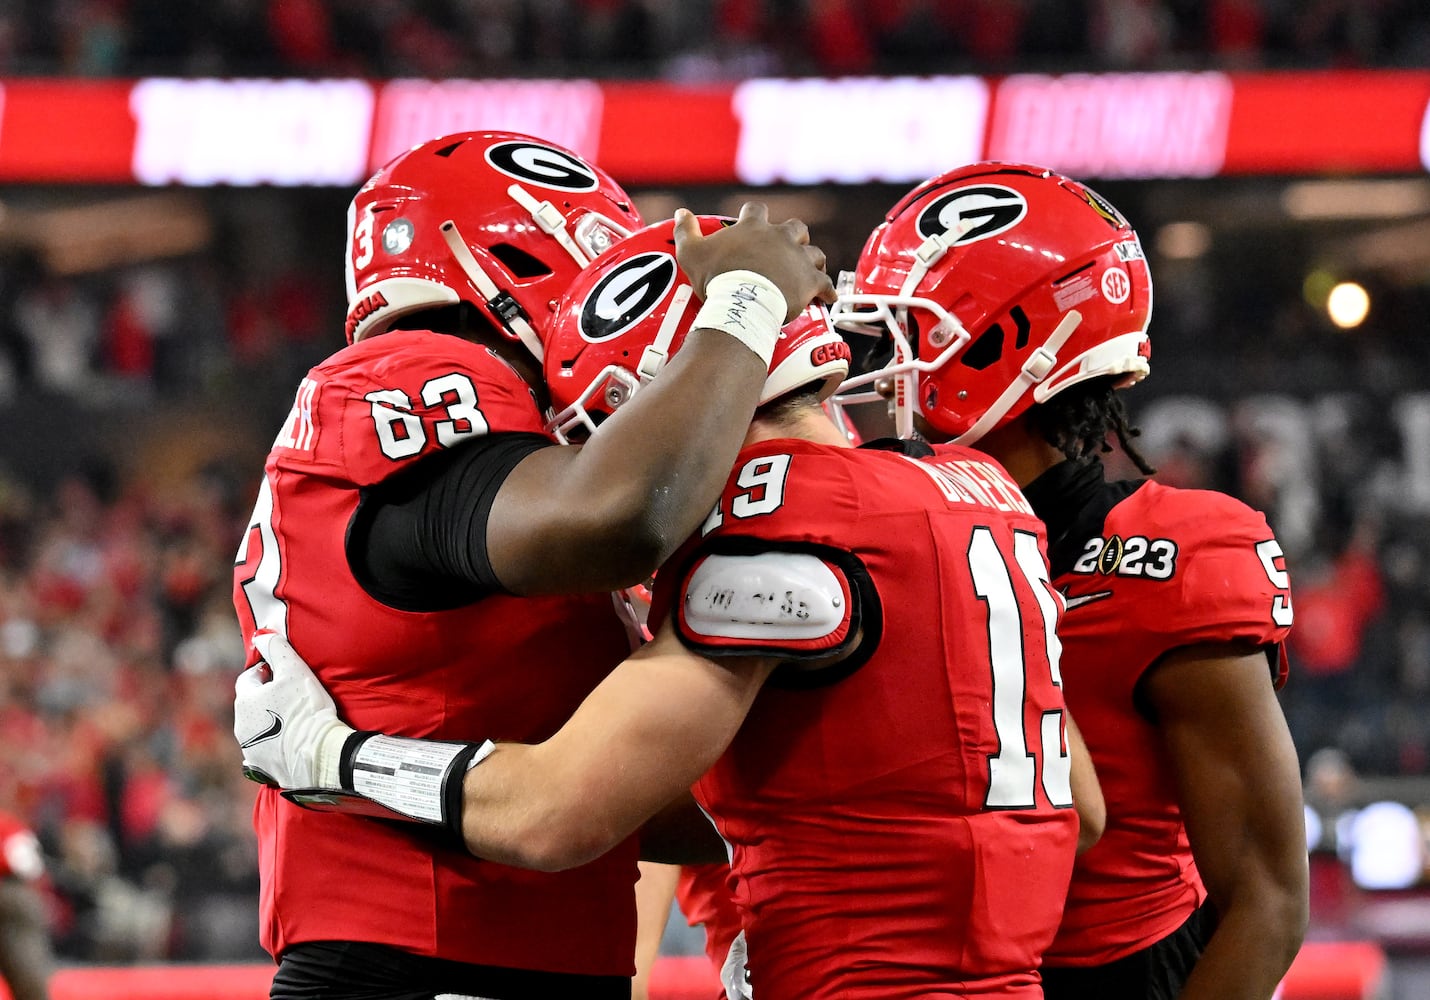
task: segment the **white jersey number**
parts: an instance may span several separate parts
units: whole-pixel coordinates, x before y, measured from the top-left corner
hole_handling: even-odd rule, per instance
[[[1275,596],[1272,603],[1271,618],[1276,625],[1289,628],[1293,623],[1294,617],[1289,590],[1290,584],[1289,574],[1284,570],[1284,555],[1280,544],[1274,538],[1257,544],[1255,550],[1268,577],[1273,586],[1287,592]]]
[[[742,490],[731,499],[730,511],[733,518],[744,519],[772,513],[784,505],[786,483],[792,456],[785,453],[749,459],[736,476],[736,483]],[[707,535],[722,525],[725,520],[720,501],[716,506],[701,527],[701,536]]]
[[[1060,807],[1072,806],[1071,768],[1062,709],[1045,712],[1041,721],[1037,753],[1030,752],[1024,721],[1027,682],[1028,658],[1023,639],[1023,607],[1017,599],[1010,564],[988,527],[975,527],[967,553],[976,595],[986,603],[993,690],[993,721],[999,744],[997,753],[988,757],[989,781],[985,809],[1023,809],[1037,806],[1036,790],[1039,780],[1051,804]],[[1042,621],[1042,633],[1053,685],[1061,687],[1060,667],[1061,644],[1056,634],[1057,609],[1050,586],[1047,566],[1039,550],[1036,534],[1015,532],[1014,563],[1036,596]]]
[[[274,526],[274,494],[269,480],[266,475],[261,482],[255,507],[248,526],[243,535],[235,560],[236,565],[249,567],[249,574],[241,586],[256,628],[272,630],[287,635],[287,605],[276,593],[282,577],[281,552]]]
[[[447,419],[436,423],[434,428],[439,446],[450,447],[470,437],[487,433],[488,423],[478,407],[476,387],[467,375],[451,373],[430,379],[422,386],[421,399],[428,406],[444,405]],[[395,461],[419,454],[428,441],[421,419],[412,410],[411,398],[399,388],[368,392],[364,397],[371,405],[371,412],[380,448],[385,456]]]

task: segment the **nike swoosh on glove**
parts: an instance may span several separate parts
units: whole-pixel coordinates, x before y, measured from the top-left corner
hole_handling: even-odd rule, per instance
[[[313,672],[283,636],[267,631],[255,634],[251,641],[263,660],[241,673],[235,681],[234,735],[243,753],[243,770],[248,779],[279,788],[341,788],[338,769],[343,743],[355,731],[339,720],[334,701]]]

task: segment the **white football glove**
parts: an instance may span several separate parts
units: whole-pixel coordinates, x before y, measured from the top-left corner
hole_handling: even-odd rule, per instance
[[[252,640],[263,661],[241,673],[235,681],[234,735],[243,752],[243,773],[253,781],[285,789],[340,788],[339,767],[343,745],[354,730],[338,719],[335,703],[306,662],[300,657],[284,637],[267,631],[256,634]]]

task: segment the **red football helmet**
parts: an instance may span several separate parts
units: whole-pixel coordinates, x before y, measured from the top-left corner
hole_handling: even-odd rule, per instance
[[[842,275],[833,317],[839,329],[891,335],[894,353],[890,364],[847,381],[834,399],[839,406],[881,398],[871,387],[876,380],[893,377],[892,407],[899,436],[910,437],[916,412],[935,430],[967,445],[1072,384],[1101,375],[1121,375],[1120,388],[1142,379],[1149,372],[1150,344],[1146,334],[1152,307],[1151,277],[1137,235],[1117,210],[1082,184],[1037,166],[989,162],[959,168],[923,183],[898,202],[866,242],[854,275]]]
[[[397,318],[414,311],[466,301],[476,306],[498,331],[524,344],[539,361],[543,356],[543,338],[559,295],[599,253],[643,224],[628,195],[606,174],[563,147],[528,136],[500,131],[450,134],[421,144],[393,159],[362,186],[349,206],[346,269],[348,309],[345,330],[349,343],[386,331]]]
[[[562,299],[548,333],[544,368],[555,414],[550,430],[564,443],[578,427],[588,434],[659,372],[684,341],[699,308],[691,284],[676,262],[672,219],[644,228],[616,244],[576,279]],[[850,347],[831,325],[824,307],[817,303],[784,326],[773,353],[771,367],[759,402],[764,403],[807,384],[818,383],[821,400],[830,396],[848,373]],[[714,233],[734,220],[702,215],[698,218],[703,234]]]

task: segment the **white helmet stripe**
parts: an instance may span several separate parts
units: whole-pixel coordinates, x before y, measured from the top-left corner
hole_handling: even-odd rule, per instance
[[[345,286],[347,299],[350,307],[357,299],[356,281],[354,263],[353,242],[356,223],[356,200],[349,202],[347,213],[347,224],[346,251],[344,269]]]

